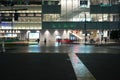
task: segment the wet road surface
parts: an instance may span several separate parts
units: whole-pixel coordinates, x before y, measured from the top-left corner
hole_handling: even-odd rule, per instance
[[[51,43],[47,44],[35,44],[21,45],[14,45],[16,44],[12,45],[8,45],[10,46],[5,45],[5,52],[10,53],[19,53],[17,52],[24,53],[120,53],[120,49],[117,45],[117,47],[113,46],[101,46],[91,45],[77,44],[64,44],[54,43]]]
[[[94,76],[96,79],[97,80],[120,80],[120,76],[119,78],[120,74],[119,75],[120,71],[120,62],[119,64],[120,58],[120,54],[77,54],[77,55],[79,58],[86,66],[89,70]]]
[[[100,46],[92,45],[76,44],[67,44],[53,43],[49,43],[45,44],[41,43],[40,44],[34,43],[30,44],[26,44],[22,43],[24,44],[15,44],[5,45],[5,53],[22,53],[20,54],[25,53],[39,53],[37,54],[46,53],[51,53],[51,55],[53,55],[52,53],[68,54],[73,67],[77,78],[77,80],[96,80],[95,78],[86,66],[86,64],[85,66],[79,57],[78,59],[78,55],[77,57],[76,53],[79,54],[97,54],[101,53],[106,54],[120,54],[120,48],[119,44],[118,46],[113,45],[107,46]]]
[[[0,68],[1,80],[77,80],[76,76],[73,69],[72,65],[69,59],[69,56],[66,54],[51,54],[53,55],[49,54],[34,54],[30,53],[32,54],[1,54],[0,57]]]

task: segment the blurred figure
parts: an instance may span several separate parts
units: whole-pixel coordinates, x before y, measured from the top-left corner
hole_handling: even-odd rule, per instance
[[[38,44],[40,41],[39,37],[37,40]]]
[[[46,44],[46,40],[47,41],[45,37],[44,42],[44,44]]]
[[[100,39],[98,37],[96,40],[97,45],[100,45]]]
[[[105,45],[107,42],[107,38],[105,38]]]

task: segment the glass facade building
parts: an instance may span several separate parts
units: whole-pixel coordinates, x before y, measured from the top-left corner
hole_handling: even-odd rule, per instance
[[[33,40],[39,38],[40,38],[41,42],[45,38],[50,41],[56,41],[57,38],[62,38],[62,39],[66,38],[71,39],[79,39],[80,41],[84,41],[85,37],[95,39],[99,37],[101,40],[103,36],[104,37],[110,39],[110,33],[114,30],[120,30],[120,0],[1,0],[0,3],[0,36],[15,36],[19,37],[20,40]]]

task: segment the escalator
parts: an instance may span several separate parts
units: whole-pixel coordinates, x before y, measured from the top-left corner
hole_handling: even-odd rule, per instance
[[[71,39],[69,40],[74,40],[74,42],[78,42],[77,43],[82,41],[84,38],[84,37],[77,34],[71,32],[69,38]]]

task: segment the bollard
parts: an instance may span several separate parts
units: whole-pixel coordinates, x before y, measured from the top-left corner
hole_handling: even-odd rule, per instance
[[[5,50],[5,45],[3,40],[2,45],[2,51],[4,54]]]

